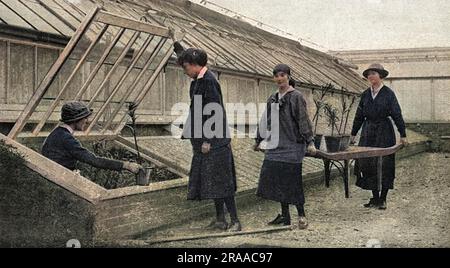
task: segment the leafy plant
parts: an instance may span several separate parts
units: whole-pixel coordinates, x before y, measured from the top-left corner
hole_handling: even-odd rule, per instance
[[[338,135],[341,135],[340,131],[337,125],[337,123],[339,120],[338,114],[338,110],[331,105],[327,103],[325,103],[324,106],[324,111],[328,121],[328,126],[331,126],[331,135],[334,136],[334,131],[336,130],[338,133]]]
[[[347,128],[348,120],[351,111],[356,100],[355,96],[352,97],[349,105],[346,91],[343,87],[342,89],[341,98],[341,119],[339,128],[338,132],[344,135]]]
[[[325,84],[327,85],[322,86],[318,94],[313,93],[313,97],[314,103],[316,107],[316,111],[313,118],[314,126],[314,135],[315,133],[316,135],[319,118],[321,118],[321,112],[325,105],[326,104],[324,100],[327,94],[334,88],[332,84]]]

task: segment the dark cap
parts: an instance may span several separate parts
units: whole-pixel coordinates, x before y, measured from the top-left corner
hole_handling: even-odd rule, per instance
[[[282,72],[288,75],[291,75],[291,70],[289,66],[285,64],[278,64],[278,66],[277,64],[273,70],[273,74],[274,76],[279,73]]]
[[[61,117],[60,121],[64,122],[65,123],[73,123],[88,117],[92,114],[93,110],[91,109],[86,105],[82,102],[76,101],[72,101],[74,102],[69,102],[64,104],[61,111]]]

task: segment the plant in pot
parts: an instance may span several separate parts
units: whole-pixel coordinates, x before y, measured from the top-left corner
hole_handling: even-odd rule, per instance
[[[320,91],[318,93],[314,92],[313,93],[313,98],[316,109],[313,119],[314,127],[314,137],[315,147],[320,150],[321,143],[323,136],[323,134],[318,134],[317,132],[318,122],[319,120],[322,116],[321,112],[323,109],[325,105],[325,101],[324,100],[329,91],[330,91],[334,88],[333,87],[330,83],[326,85],[321,87]]]
[[[355,96],[352,97],[350,103],[348,103],[348,98],[346,94],[343,94],[346,92],[344,88],[342,88],[343,93],[341,95],[341,118],[338,131],[342,138],[341,139],[340,147],[339,151],[343,151],[347,150],[350,144],[350,135],[346,134],[348,122],[348,119],[351,111],[356,100]]]
[[[337,125],[339,120],[338,114],[338,110],[331,105],[327,103],[324,106],[324,112],[327,118],[328,124],[331,128],[331,135],[329,136],[325,136],[325,140],[328,153],[329,152],[337,152],[340,150],[341,138],[342,138],[339,132],[339,129]]]

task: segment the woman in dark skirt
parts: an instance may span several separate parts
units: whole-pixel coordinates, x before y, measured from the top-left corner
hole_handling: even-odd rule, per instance
[[[391,119],[396,125],[401,137],[401,143],[406,146],[408,143],[406,136],[406,130],[400,106],[393,90],[383,84],[382,80],[388,76],[389,72],[380,64],[373,64],[362,74],[366,77],[372,86],[362,93],[360,101],[355,117],[352,130],[352,143],[355,143],[357,133],[362,128],[359,146],[385,148],[394,146],[396,143],[396,137]],[[362,189],[372,191],[373,196],[368,203],[363,206],[378,208],[383,210],[387,208],[386,202],[388,191],[394,188],[395,170],[395,154],[383,158],[382,167],[382,189],[380,194],[378,189],[377,178],[377,158],[369,158],[357,160],[355,166],[355,174],[357,178],[356,185]]]
[[[260,123],[254,149],[261,150],[263,142],[267,144],[265,151],[265,158],[261,171],[257,194],[260,197],[281,203],[281,214],[268,224],[273,225],[277,225],[281,224],[288,225],[292,224],[289,209],[290,204],[296,206],[299,218],[299,229],[305,229],[308,224],[306,218],[304,207],[305,201],[302,182],[302,162],[307,150],[313,156],[316,152],[313,139],[312,125],[307,112],[306,102],[301,93],[293,88],[295,84],[291,78],[291,72],[290,67],[284,64],[280,64],[275,67],[273,71],[274,79],[280,89],[268,99],[266,110]]]
[[[193,79],[190,88],[191,105],[188,118],[184,127],[182,138],[191,140],[193,155],[189,177],[188,190],[188,200],[213,200],[215,205],[216,217],[207,228],[232,231],[241,231],[241,224],[238,218],[235,200],[235,193],[237,188],[235,167],[231,147],[231,142],[221,88],[213,73],[207,67],[208,56],[204,50],[194,48],[184,49],[172,32],[172,38],[174,42],[174,49],[177,55],[178,64],[183,68],[186,75]],[[212,117],[216,118],[216,113],[222,120],[219,124],[223,124],[221,128],[217,125],[209,131],[204,126]],[[212,105],[217,108],[209,115],[204,115],[204,108]],[[231,224],[227,223],[224,211],[225,206],[230,214]],[[194,115],[201,114],[198,118]]]

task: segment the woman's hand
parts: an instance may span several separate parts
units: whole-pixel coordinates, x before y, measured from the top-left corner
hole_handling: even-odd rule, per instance
[[[123,169],[127,170],[135,174],[138,174],[140,170],[142,167],[142,166],[136,163],[130,162],[124,162],[123,167]]]
[[[203,154],[208,154],[210,152],[211,146],[209,143],[205,142],[202,144],[202,145],[201,149]]]
[[[312,156],[315,156],[317,154],[317,150],[313,142],[312,142],[308,145],[307,149],[307,153]]]
[[[356,144],[356,136],[351,136],[350,143],[352,145]]]
[[[406,138],[401,138],[401,144],[406,147],[407,146],[409,145],[409,142],[407,138],[405,137]]]
[[[176,31],[173,27],[169,27],[169,34],[170,40],[171,38],[173,42],[180,42],[183,38],[184,36],[184,32]]]

